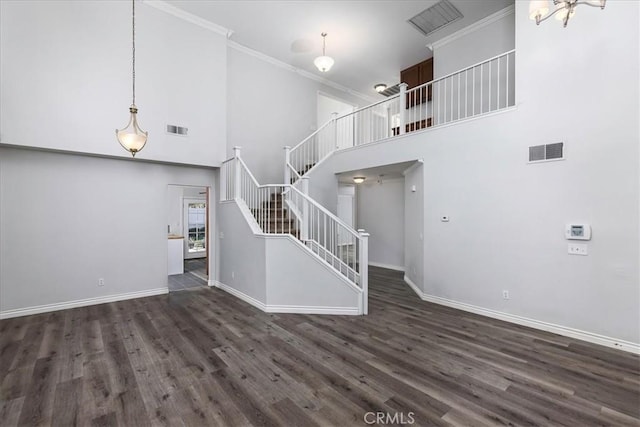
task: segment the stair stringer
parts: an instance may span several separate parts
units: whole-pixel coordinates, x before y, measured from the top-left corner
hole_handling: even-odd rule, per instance
[[[224,236],[233,236],[235,241],[241,241],[247,254],[263,256],[263,260],[253,259],[237,259],[244,254],[239,254],[238,247],[228,238],[220,238],[221,265],[220,281],[215,285],[266,312],[356,315],[363,313],[363,291],[313,252],[293,236],[285,234],[270,234],[262,233],[246,204],[241,201],[228,201],[220,204],[220,228]],[[234,248],[235,254],[225,253],[228,248]],[[244,221],[238,221],[239,217],[244,217]]]

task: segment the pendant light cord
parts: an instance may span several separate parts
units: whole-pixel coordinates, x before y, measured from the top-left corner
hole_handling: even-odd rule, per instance
[[[135,0],[132,0],[132,105],[135,105]]]
[[[323,56],[326,56],[325,50],[326,48],[326,35],[327,35],[326,33],[322,33],[321,35],[323,38]]]

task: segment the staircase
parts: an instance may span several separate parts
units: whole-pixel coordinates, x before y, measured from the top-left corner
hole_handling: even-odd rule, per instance
[[[362,295],[360,306],[361,314],[366,314],[367,308],[368,234],[354,230],[343,222],[335,215],[308,196],[308,179],[299,179],[302,175],[294,168],[293,184],[276,184],[260,185],[242,159],[239,147],[234,147],[234,157],[224,162],[221,169],[221,202],[235,201],[251,224],[255,234],[266,236],[290,236],[295,244],[311,254],[327,268],[331,270]],[[304,175],[315,166],[315,162],[307,162],[300,170]]]
[[[297,219],[290,216],[290,212],[285,203],[284,198],[282,193],[273,193],[268,200],[264,200],[259,208],[252,208],[251,211],[258,224],[264,233],[273,234],[290,234],[299,239],[300,237],[300,232]]]

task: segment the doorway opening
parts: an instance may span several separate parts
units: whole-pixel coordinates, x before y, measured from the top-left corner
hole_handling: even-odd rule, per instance
[[[168,287],[170,292],[200,288],[208,286],[208,266],[211,253],[209,241],[209,228],[210,208],[209,197],[210,191],[209,187],[205,187],[181,185],[168,185]]]

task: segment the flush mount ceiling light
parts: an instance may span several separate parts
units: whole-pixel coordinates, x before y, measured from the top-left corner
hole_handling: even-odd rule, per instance
[[[530,2],[529,12],[531,20],[535,20],[538,26],[541,22],[555,15],[556,19],[563,22],[563,27],[567,26],[569,19],[575,15],[575,10],[578,5],[585,5],[593,7],[605,8],[606,0],[586,0],[582,1],[574,0],[552,0],[556,8],[553,12],[549,12],[549,0],[534,0]]]
[[[327,33],[322,32],[321,35],[323,38],[323,55],[318,57],[314,60],[314,64],[320,72],[325,72],[329,71],[334,64],[334,59],[326,55],[326,39]]]
[[[364,182],[366,178],[364,177],[354,177],[353,179],[354,183],[359,184],[363,183]]]
[[[130,113],[129,121],[126,127],[120,130],[116,129],[116,136],[121,146],[131,153],[133,157],[140,151],[143,149],[147,141],[148,133],[142,130],[139,126],[137,120],[137,114],[138,110],[135,104],[135,0],[132,0],[132,103],[129,109]]]
[[[381,93],[385,90],[387,89],[387,85],[382,83],[381,83],[374,85],[374,90],[375,88],[376,92]]]

